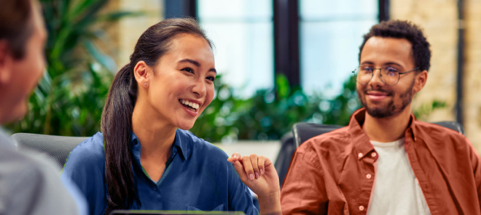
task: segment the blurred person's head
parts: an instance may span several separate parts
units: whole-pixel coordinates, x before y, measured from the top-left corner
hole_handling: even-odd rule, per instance
[[[45,64],[44,57],[44,45],[46,38],[46,33],[39,7],[36,2],[29,0],[0,0],[0,102],[0,124],[22,118],[28,110],[27,102],[29,96],[43,73]]]
[[[365,36],[360,49],[359,59],[360,65],[357,69],[357,91],[361,102],[366,109],[368,114],[376,118],[383,118],[397,115],[402,112],[410,112],[410,109],[413,96],[423,88],[427,80],[427,75],[430,65],[431,52],[427,41],[421,29],[417,26],[407,21],[391,20],[393,21],[385,21],[373,26]]]
[[[106,161],[106,175],[109,199],[106,214],[113,209],[127,208],[138,200],[132,174],[130,140],[134,111],[148,117],[149,122],[144,125],[146,129],[154,124],[174,130],[178,128],[187,130],[191,128],[197,118],[213,99],[214,93],[214,79],[216,75],[214,60],[211,44],[194,19],[167,19],[152,26],[143,33],[138,40],[133,53],[130,57],[130,62],[117,73],[110,89],[103,112],[101,125],[104,138]]]

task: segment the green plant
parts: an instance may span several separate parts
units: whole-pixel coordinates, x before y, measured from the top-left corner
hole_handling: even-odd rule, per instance
[[[355,110],[360,107],[355,90],[355,79],[349,78],[344,84],[343,92],[338,96],[333,99],[325,99],[322,94],[308,95],[303,92],[301,88],[291,88],[285,76],[280,75],[276,77],[276,88],[267,90],[266,89],[257,91],[253,97],[246,99],[236,98],[233,93],[233,89],[221,82],[221,77],[216,78],[216,97],[205,111],[199,118],[194,126],[190,131],[196,135],[210,141],[219,141],[228,142],[240,139],[272,140],[276,140],[289,131],[294,123],[304,121],[319,123],[345,125],[349,122],[350,115]]]
[[[437,100],[434,100],[434,101],[426,103],[420,104],[422,105],[414,110],[413,111],[413,112],[416,118],[422,121],[426,121],[428,116],[435,110],[437,109],[441,109],[446,107],[446,102]]]
[[[29,100],[29,111],[23,120],[9,125],[6,127],[14,132],[25,132],[64,135],[81,136],[91,135],[99,130],[100,119],[106,96],[114,74],[117,69],[114,61],[95,43],[101,40],[103,44],[109,44],[104,29],[114,21],[126,16],[139,15],[139,13],[121,11],[106,13],[101,12],[109,0],[41,0],[42,10],[48,33],[45,55],[48,66],[43,78]]]

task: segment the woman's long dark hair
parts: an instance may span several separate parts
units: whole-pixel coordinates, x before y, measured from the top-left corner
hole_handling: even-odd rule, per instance
[[[132,126],[132,116],[137,97],[138,85],[134,77],[134,73],[133,69],[139,61],[144,61],[147,65],[152,66],[165,54],[169,51],[171,42],[178,34],[190,34],[198,36],[205,39],[211,45],[209,41],[195,20],[188,18],[181,19],[167,19],[152,26],[143,33],[138,40],[133,53],[130,57],[130,63],[124,66],[116,75],[111,86],[102,115],[101,128],[103,135],[105,147],[105,170],[108,192],[108,205],[105,214],[109,214],[112,210],[119,209],[129,209],[135,201],[140,204],[135,182],[133,176],[131,143],[130,145]]]

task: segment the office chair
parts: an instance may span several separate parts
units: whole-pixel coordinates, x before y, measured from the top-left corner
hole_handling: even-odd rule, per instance
[[[51,157],[55,159],[60,166],[63,167],[71,151],[80,143],[89,137],[73,137],[67,136],[45,135],[41,134],[21,133],[16,133],[11,136],[16,143],[20,149],[29,149],[46,154]]]

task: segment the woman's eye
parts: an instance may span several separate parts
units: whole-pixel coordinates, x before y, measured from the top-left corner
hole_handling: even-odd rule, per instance
[[[193,69],[186,67],[188,68],[184,68],[180,70],[182,71],[185,71],[190,73],[194,73]]]
[[[213,82],[215,81],[215,77],[211,76],[209,77],[207,77],[207,79]]]

